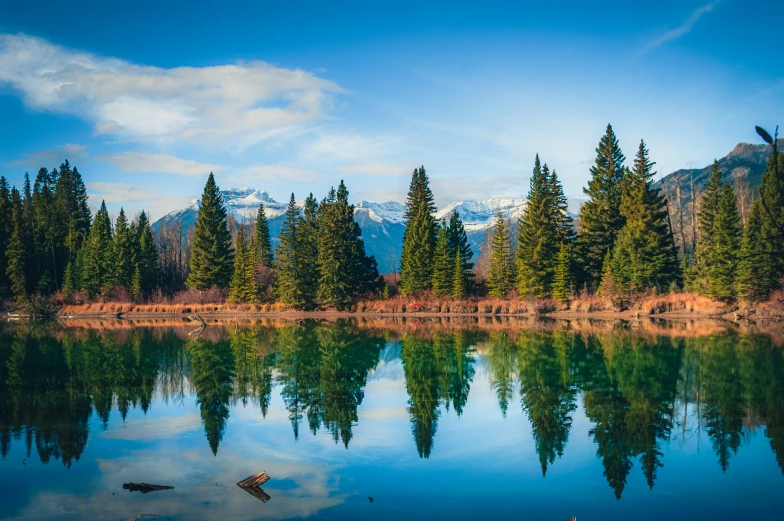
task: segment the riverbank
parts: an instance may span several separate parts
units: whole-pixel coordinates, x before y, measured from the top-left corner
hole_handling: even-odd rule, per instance
[[[57,317],[63,320],[82,318],[106,319],[110,318],[135,319],[147,318],[176,319],[202,317],[206,320],[279,318],[288,319],[332,319],[356,317],[370,318],[389,317],[543,317],[567,319],[595,318],[600,319],[639,319],[643,317],[678,319],[720,319],[734,321],[784,321],[784,301],[777,295],[767,302],[750,305],[729,304],[691,293],[678,293],[656,296],[640,297],[632,301],[589,296],[561,303],[552,300],[476,299],[458,301],[449,299],[407,299],[400,297],[390,299],[362,301],[345,310],[326,309],[310,311],[297,310],[280,303],[264,304],[170,304],[166,303],[138,304],[131,302],[97,302],[59,307]]]

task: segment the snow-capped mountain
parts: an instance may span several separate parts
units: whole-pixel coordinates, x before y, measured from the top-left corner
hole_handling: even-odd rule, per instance
[[[379,202],[361,201],[355,205],[354,216],[362,231],[367,253],[375,257],[381,273],[388,273],[398,268],[403,241],[405,205],[394,201]],[[463,221],[476,258],[486,243],[487,232],[492,228],[499,212],[507,219],[515,223],[524,210],[526,201],[522,199],[493,198],[482,201],[461,201],[448,204],[436,213],[437,219],[449,219],[453,211],[457,211]],[[245,187],[221,191],[228,213],[239,222],[247,222],[255,218],[260,204],[264,204],[273,241],[277,241],[288,204],[275,201],[266,191]],[[181,220],[184,227],[191,227],[197,218],[200,201],[195,199],[185,208],[171,212],[160,219],[153,225],[156,229],[166,222]],[[301,200],[297,205],[302,206]]]

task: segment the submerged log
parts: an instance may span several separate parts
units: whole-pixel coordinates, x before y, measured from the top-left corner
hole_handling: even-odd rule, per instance
[[[268,502],[272,498],[260,488],[260,485],[264,483],[270,479],[270,477],[264,470],[247,478],[237,483],[238,486],[264,503]]]
[[[257,487],[269,480],[270,476],[264,471],[262,471],[247,478],[237,483],[237,485],[243,488],[252,487]]]
[[[174,487],[170,486],[166,486],[143,483],[125,483],[122,488],[132,492],[137,491],[141,492],[143,494],[156,491],[173,489]]]

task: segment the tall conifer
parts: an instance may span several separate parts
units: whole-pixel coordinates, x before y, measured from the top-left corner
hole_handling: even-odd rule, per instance
[[[694,263],[691,268],[691,272],[688,277],[689,285],[687,289],[703,293],[708,292],[708,281],[711,255],[714,248],[714,239],[713,232],[723,184],[721,171],[718,161],[714,160],[710,172],[708,182],[700,198],[697,228],[697,240],[694,257]]]
[[[453,258],[450,254],[448,231],[446,222],[442,222],[437,231],[437,238],[433,261],[433,279],[432,286],[433,292],[436,296],[441,297],[451,294],[454,280],[454,275],[455,263]]]
[[[12,219],[12,232],[5,253],[5,273],[10,283],[10,289],[15,299],[18,303],[22,303],[26,301],[27,297],[26,263],[27,259],[27,253],[23,243],[23,222],[22,205],[19,192],[14,188],[11,193]]]
[[[568,300],[571,294],[572,288],[571,262],[569,252],[569,245],[565,241],[560,244],[558,253],[555,259],[555,267],[553,281],[551,289],[552,298],[561,302]]]
[[[114,277],[117,284],[126,288],[130,288],[135,269],[134,260],[135,239],[129,226],[124,210],[121,208],[115,224],[113,241]]]
[[[757,201],[752,205],[743,234],[741,245],[737,275],[737,294],[746,301],[754,302],[767,299],[776,282],[773,272],[773,266],[770,260],[770,255],[762,235],[762,210],[761,202]]]
[[[319,249],[321,218],[321,210],[312,192],[306,199],[303,208],[303,217],[298,237],[298,246],[300,253],[300,275],[303,298],[308,309],[313,308],[317,305],[320,276],[319,261]]]
[[[299,231],[302,219],[292,192],[287,209],[284,222],[282,226],[276,251],[276,266],[278,270],[277,295],[280,301],[295,307],[303,307],[305,303],[302,290],[299,244]]]
[[[194,235],[190,264],[190,270],[186,284],[189,288],[202,290],[214,287],[227,287],[233,271],[233,253],[231,247],[231,236],[227,226],[227,214],[220,191],[211,172],[205,185],[198,214]]]
[[[596,151],[595,165],[590,169],[591,178],[583,192],[590,197],[580,209],[580,234],[578,238],[578,251],[581,268],[581,280],[590,287],[596,287],[601,278],[603,262],[607,254],[613,247],[616,237],[624,222],[620,212],[621,184],[625,171],[623,165],[625,159],[611,125],[608,125],[605,134],[601,139]]]
[[[708,293],[711,297],[721,299],[728,299],[735,296],[735,284],[740,245],[740,217],[738,211],[736,198],[732,187],[728,184],[723,184],[714,223],[712,249],[710,253],[708,277]]]
[[[400,280],[401,290],[404,295],[412,295],[429,289],[432,285],[432,260],[435,249],[437,228],[434,216],[435,208],[433,195],[429,185],[429,179],[423,166],[414,170],[408,192],[405,216],[405,222],[406,228],[404,233],[401,260]]]
[[[511,288],[514,282],[514,273],[510,250],[511,250],[510,238],[504,218],[499,211],[496,220],[494,234],[491,245],[490,261],[488,269],[486,281],[489,295],[498,298],[504,298]]]
[[[263,203],[261,203],[258,210],[256,221],[256,240],[258,248],[258,256],[259,264],[267,268],[273,268],[273,251],[271,243],[271,238],[268,219],[266,215]]]

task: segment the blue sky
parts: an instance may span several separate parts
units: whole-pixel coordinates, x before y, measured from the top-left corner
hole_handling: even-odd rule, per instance
[[[249,186],[268,190],[275,199],[285,200],[293,189],[300,199],[312,190],[319,198],[343,177],[354,200],[404,200],[411,170],[422,163],[428,169],[439,205],[456,200],[525,196],[535,153],[558,171],[569,197],[580,198],[597,143],[607,123],[612,123],[630,162],[640,138],[645,138],[660,172],[705,165],[742,141],[757,141],[753,125],[774,127],[783,108],[784,80],[779,34],[784,13],[782,3],[769,0],[749,4],[739,0],[658,2],[482,2],[465,2],[211,3],[107,2],[25,2],[10,0],[0,14],[0,173],[18,185],[26,172],[57,165],[66,157],[82,171],[94,206],[104,197],[111,209],[150,210],[155,218],[200,194],[207,173],[213,169],[222,188]]]

